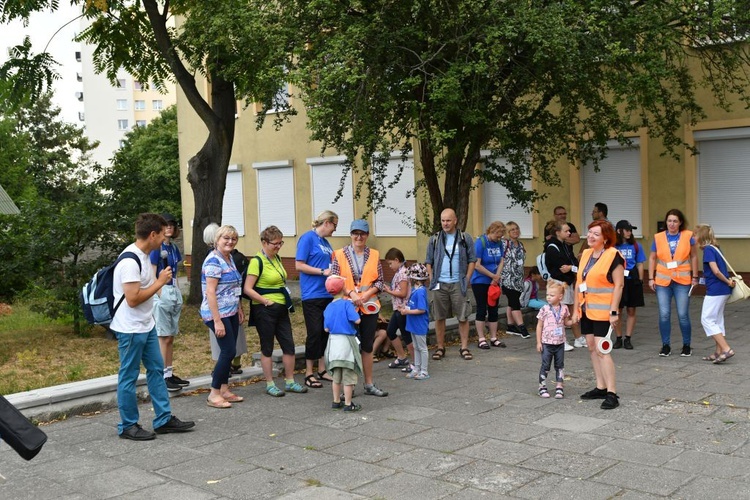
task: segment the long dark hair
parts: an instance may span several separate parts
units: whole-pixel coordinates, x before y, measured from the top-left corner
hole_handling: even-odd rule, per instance
[[[687,224],[686,219],[683,213],[678,209],[670,209],[666,214],[664,220],[665,228],[666,226],[667,220],[670,215],[677,216],[680,222],[679,231],[684,231]]]

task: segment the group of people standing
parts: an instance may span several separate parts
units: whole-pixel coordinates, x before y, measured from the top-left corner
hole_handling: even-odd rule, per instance
[[[457,216],[451,208],[441,212],[441,230],[429,238],[425,263],[406,266],[402,251],[392,247],[384,257],[395,276],[390,285],[385,283],[379,252],[367,246],[369,223],[359,218],[350,225],[351,243],[335,251],[327,240],[338,227],[338,216],[329,210],[321,213],[299,240],[295,255],[295,268],[300,274],[301,299],[306,328],[304,386],[294,380],[295,349],[289,312],[293,310],[286,272],[278,253],[284,243],[282,231],[272,225],[260,233],[261,250],[249,260],[235,249],[239,237],[233,226],[208,225],[203,238],[212,248],[202,265],[201,278],[203,297],[200,313],[210,333],[215,364],[207,405],[225,409],[244,400],[229,389],[229,375],[240,372],[239,356],[247,351],[241,297],[250,300],[249,324],[258,330],[267,394],[277,397],[323,387],[323,381],[333,382],[334,408],[355,411],[362,407],[351,403],[351,389],[360,373],[364,378],[364,394],[382,397],[389,395],[373,381],[373,352],[380,311],[379,294],[391,294],[395,309],[386,329],[398,356],[389,366],[402,369],[410,379],[429,379],[426,337],[430,312],[435,320],[436,344],[431,360],[441,360],[446,354],[445,337],[446,319],[457,317],[460,341],[459,354],[464,360],[474,359],[469,347],[470,285],[477,303],[476,322],[479,349],[505,346],[498,333],[499,295],[507,296],[507,332],[530,338],[522,313],[522,300],[529,301],[529,287],[536,291],[534,270],[524,277],[525,251],[516,222],[494,222],[475,240],[457,227]],[[580,396],[583,400],[602,399],[603,410],[619,406],[614,363],[606,342],[616,330],[615,348],[631,349],[637,308],[643,306],[644,250],[633,238],[634,227],[625,219],[613,226],[607,219],[607,205],[597,202],[579,255],[572,249],[581,239],[562,206],[555,207],[554,218],[545,228],[544,259],[550,275],[546,291],[546,303],[534,297],[540,308],[536,332],[537,348],[542,357],[539,379],[539,396],[551,397],[545,381],[554,360],[556,398],[563,398],[564,350],[588,347],[597,386]],[[174,278],[181,255],[172,240],[180,231],[172,215],[141,214],[136,222],[136,242],[125,249],[114,270],[114,299],[118,303],[111,327],[119,342],[121,366],[118,380],[119,436],[136,440],[153,439],[156,434],[191,430],[195,423],[181,421],[171,414],[167,394],[190,384],[173,373],[172,350],[183,302]],[[655,235],[648,261],[648,285],[657,295],[662,346],[659,356],[671,355],[671,301],[675,301],[683,342],[680,356],[692,356],[689,299],[694,286],[699,284],[697,247],[703,250],[703,271],[706,293],[701,318],[705,333],[715,341],[715,351],[702,359],[718,365],[736,354],[726,342],[723,312],[734,285],[711,227],[703,223],[690,232],[681,211],[673,208],[665,214],[665,230]],[[154,433],[139,426],[134,386],[141,362],[146,366],[148,385],[155,411]],[[285,381],[282,390],[273,381],[271,357],[275,339],[281,347]],[[329,335],[350,335],[356,331],[357,342],[330,342]],[[624,340],[620,320],[622,310],[628,312]],[[574,345],[566,343],[565,327],[573,329]],[[349,306],[333,305],[334,296],[344,300]]]

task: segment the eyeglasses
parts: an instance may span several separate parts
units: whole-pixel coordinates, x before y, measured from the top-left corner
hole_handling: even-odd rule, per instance
[[[369,233],[367,233],[358,231],[356,232],[352,232],[351,235],[352,237],[357,238],[363,238],[367,237]]]
[[[334,229],[334,232],[337,228],[338,223],[330,220],[328,221],[326,221],[332,224]]]
[[[284,244],[284,240],[276,242],[266,241],[265,242],[265,243],[271,246],[278,248],[282,247]]]

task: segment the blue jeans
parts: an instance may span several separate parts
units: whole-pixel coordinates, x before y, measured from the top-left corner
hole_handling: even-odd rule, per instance
[[[128,333],[114,332],[118,341],[120,367],[118,375],[117,398],[121,421],[118,425],[118,435],[137,423],[139,419],[138,403],[136,393],[136,384],[139,374],[141,361],[146,369],[148,391],[151,398],[155,416],[153,420],[153,428],[159,427],[167,423],[171,417],[171,410],[167,388],[163,376],[163,361],[155,327],[151,331],[143,333]]]
[[[223,384],[227,384],[229,379],[232,361],[236,355],[236,345],[239,326],[239,314],[233,316],[222,318],[222,322],[226,333],[222,338],[215,337],[220,349],[220,353],[215,365],[212,375],[211,389],[220,389]],[[214,336],[214,320],[205,322]]]
[[[671,301],[674,296],[681,331],[682,335],[683,345],[690,345],[691,341],[691,324],[689,314],[689,295],[690,285],[683,285],[671,281],[668,286],[656,286],[655,288],[659,310],[659,328],[663,345],[669,345],[671,337]]]

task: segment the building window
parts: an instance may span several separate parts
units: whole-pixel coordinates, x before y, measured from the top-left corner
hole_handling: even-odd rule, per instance
[[[532,214],[528,212],[520,205],[512,205],[512,201],[508,190],[500,184],[492,182],[482,183],[483,195],[483,229],[489,226],[492,221],[500,221],[505,224],[510,221],[518,223],[521,233],[520,239],[533,238],[533,219]],[[528,180],[525,187],[530,190],[532,186]],[[495,162],[501,165],[501,160],[496,158]]]
[[[263,162],[252,163],[257,175],[257,196],[259,219],[259,232],[270,225],[276,225],[285,236],[296,236],[295,188],[294,184],[293,163],[290,159],[281,161]]]
[[[307,162],[311,168],[311,176],[313,217],[325,210],[331,210],[339,216],[339,235],[346,235],[354,216],[352,178],[350,170],[344,171],[344,163],[346,159],[344,156],[308,158]],[[340,187],[343,195],[334,202]]]
[[[142,82],[138,81],[134,81],[134,90],[139,91],[140,91],[144,90]]]
[[[584,237],[586,233],[585,229],[591,221],[590,214],[596,202],[605,203],[608,207],[608,219],[615,225],[617,221],[625,219],[638,228],[634,230],[634,236],[638,238],[643,237],[643,226],[640,148],[638,139],[633,137],[631,147],[621,145],[616,141],[607,141],[607,157],[599,163],[600,172],[595,172],[593,165],[588,162],[582,169],[581,177],[582,181],[581,198],[583,204],[582,208],[583,219],[578,227],[580,236]]]
[[[745,199],[750,188],[750,168],[747,160],[750,156],[750,127],[733,128],[701,131],[694,133],[695,144],[700,154],[696,157],[698,181],[698,222],[710,224],[718,238],[750,238],[750,222],[744,209],[732,209],[730,201]]]
[[[146,127],[147,123],[146,120],[136,120],[136,126],[139,127]]]
[[[288,103],[289,97],[289,83],[284,83],[277,93],[271,106],[267,113],[274,113],[286,111]]]
[[[123,78],[118,78],[117,81],[117,86],[116,84],[117,89],[121,90],[125,90],[126,88],[126,80]]]
[[[134,103],[134,110],[138,111],[142,111],[146,109],[146,107],[145,100],[135,100]]]
[[[123,131],[128,129],[128,120],[126,119],[119,119],[117,120],[118,126],[118,130]]]
[[[156,111],[157,110],[162,110],[163,108],[163,101],[161,100],[152,100],[152,109]]]
[[[404,163],[400,156],[400,152],[394,151],[391,156],[387,165],[383,185],[387,193],[384,203],[384,207],[378,209],[374,216],[374,222],[375,236],[416,236],[415,221],[415,199],[413,195],[407,196],[414,188],[414,175],[413,156],[409,156]],[[398,183],[391,187],[389,186],[395,179],[399,169],[403,163],[403,169]]]
[[[127,110],[128,108],[127,104],[128,104],[126,99],[117,99],[117,110]]]
[[[230,165],[230,170],[227,174],[225,191],[223,200],[222,215],[222,224],[234,226],[240,237],[245,235],[243,184],[242,170],[231,171],[232,165]]]

